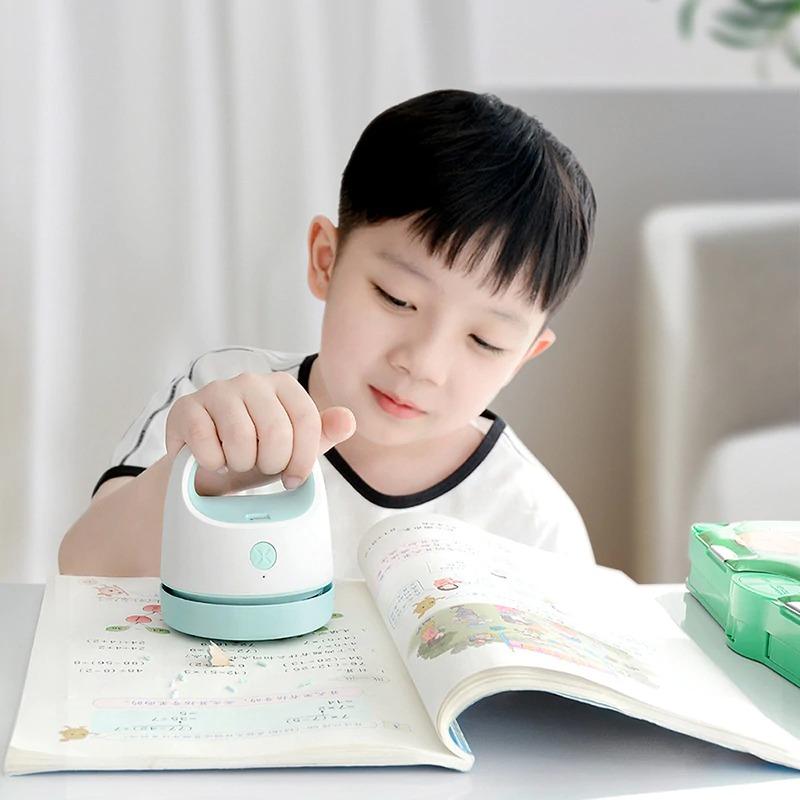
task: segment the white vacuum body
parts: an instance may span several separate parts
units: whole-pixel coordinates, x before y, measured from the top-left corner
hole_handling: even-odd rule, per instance
[[[321,469],[317,461],[305,482],[294,490],[246,495],[198,496],[195,486],[197,462],[186,444],[174,460],[165,498],[162,535],[161,570],[161,599],[163,622],[179,631],[206,638],[241,641],[285,638],[304,634],[327,624],[333,612],[333,558],[327,502]]]

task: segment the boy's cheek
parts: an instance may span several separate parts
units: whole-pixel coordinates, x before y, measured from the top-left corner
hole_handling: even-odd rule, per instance
[[[368,308],[362,306],[342,309],[330,318],[329,324],[324,334],[329,341],[337,343],[337,347],[350,351],[352,347],[356,347],[360,352],[375,350],[390,339],[391,333],[386,322]]]

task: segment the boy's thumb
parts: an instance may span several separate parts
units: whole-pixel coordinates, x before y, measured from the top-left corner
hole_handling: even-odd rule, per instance
[[[322,425],[320,447],[320,455],[338,443],[350,437],[356,431],[356,420],[351,410],[341,406],[333,406],[322,411],[320,416]]]

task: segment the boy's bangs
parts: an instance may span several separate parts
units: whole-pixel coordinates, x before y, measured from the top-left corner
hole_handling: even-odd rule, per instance
[[[491,95],[444,89],[416,97],[384,111],[366,127],[343,172],[339,208],[339,225],[342,242],[353,228],[394,219],[409,219],[411,234],[423,241],[430,255],[469,273],[491,253],[483,283],[489,285],[493,294],[508,288],[520,276],[521,293],[530,304],[553,313],[577,284],[590,247],[596,202],[590,183],[571,151],[546,130],[537,119]]]

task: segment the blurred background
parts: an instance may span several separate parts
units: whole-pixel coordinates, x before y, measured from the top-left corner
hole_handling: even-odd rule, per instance
[[[558,346],[532,364],[491,404],[562,484],[583,514],[599,563],[623,569],[639,581],[683,581],[690,522],[800,517],[800,17],[796,3],[737,0],[621,0],[615,2],[520,0],[189,2],[0,0],[0,338],[4,376],[0,408],[0,580],[42,582],[57,569],[57,549],[64,532],[84,510],[118,440],[152,394],[203,350],[237,343],[306,354],[318,350],[323,305],[306,289],[306,230],[315,212],[336,218],[340,174],[361,131],[377,113],[396,102],[437,87],[489,91],[533,114],[575,153],[594,185],[599,207],[594,245],[581,284],[553,321]]]

